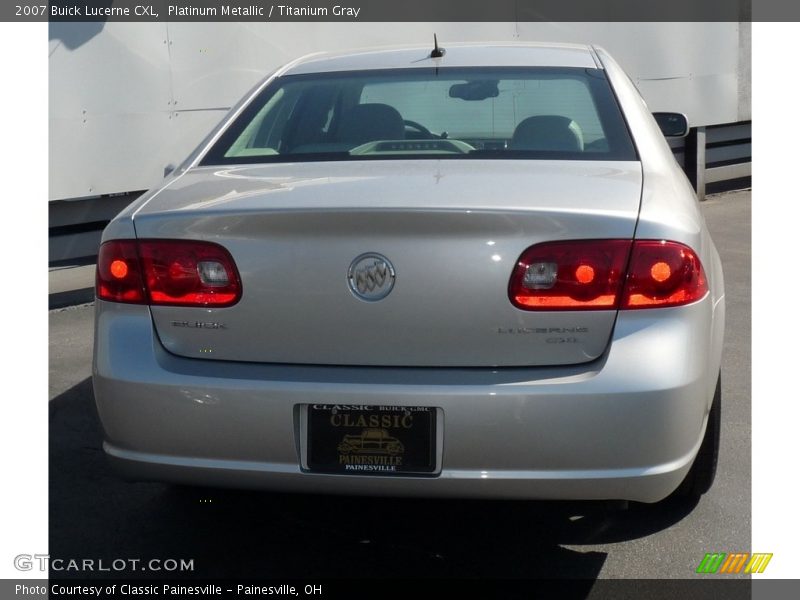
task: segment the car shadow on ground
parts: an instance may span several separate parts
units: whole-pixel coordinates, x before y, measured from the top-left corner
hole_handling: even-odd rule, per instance
[[[648,506],[632,506],[628,511],[609,511],[595,504],[504,501],[398,499],[280,494],[246,491],[188,488],[152,483],[129,483],[118,478],[107,466],[101,447],[101,432],[93,401],[91,382],[88,378],[50,402],[50,557],[66,559],[102,559],[107,565],[116,559],[193,559],[194,571],[169,576],[250,578],[435,577],[554,578],[597,579],[608,554],[564,548],[640,538],[673,525],[689,513],[693,507],[668,503],[656,510]],[[161,576],[165,573],[129,572],[95,573],[61,571],[58,577]]]

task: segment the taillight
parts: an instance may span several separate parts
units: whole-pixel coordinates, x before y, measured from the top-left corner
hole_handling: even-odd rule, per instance
[[[579,240],[538,244],[527,249],[518,260],[509,284],[509,298],[517,308],[533,311],[560,310],[611,310],[674,306],[691,303],[703,297],[708,289],[701,263],[695,253],[685,245],[674,242],[643,240]]]
[[[98,298],[109,301],[131,303],[144,303],[144,290],[135,240],[108,241],[101,245],[98,257],[96,275],[96,294]]]
[[[238,273],[229,253],[219,245],[207,242],[172,240],[141,240],[139,244],[139,253],[150,303],[156,305],[209,306],[228,306],[238,301],[241,289]]]
[[[629,267],[627,280],[621,306],[625,309],[635,309],[684,305],[700,299],[707,293],[708,287],[706,277],[699,259],[693,250],[683,244],[667,241],[642,240],[634,242],[634,248]]]
[[[241,282],[233,260],[227,250],[216,244],[208,242],[177,240],[128,240],[107,242],[101,246],[98,259],[97,280],[97,295],[100,299],[121,302],[182,306],[219,307],[229,306],[237,302],[241,295]]]
[[[513,305],[525,310],[590,310],[613,309],[617,307],[631,242],[622,240],[593,240],[560,242],[540,244],[527,249],[518,260],[510,281],[509,295]]]

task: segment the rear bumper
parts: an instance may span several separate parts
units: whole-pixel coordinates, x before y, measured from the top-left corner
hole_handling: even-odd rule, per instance
[[[147,307],[97,302],[94,378],[95,397],[106,438],[105,451],[120,470],[129,477],[205,485],[322,493],[416,496],[564,499],[620,499],[655,502],[672,493],[688,471],[701,441],[720,363],[710,356],[713,309],[710,296],[691,306],[660,310],[657,320],[649,310],[620,313],[609,352],[594,362],[573,367],[502,369],[403,369],[287,366],[220,362],[181,358],[167,353],[156,339]],[[329,475],[306,472],[301,465],[305,445],[300,432],[303,412],[307,404],[368,404],[439,407],[441,473],[434,477],[400,477]]]

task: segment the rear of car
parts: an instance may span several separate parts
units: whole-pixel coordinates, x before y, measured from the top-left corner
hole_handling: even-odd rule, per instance
[[[661,500],[685,479],[703,441],[718,379],[724,312],[721,268],[692,193],[647,109],[625,75],[600,49],[563,46],[455,46],[439,59],[417,49],[307,59],[280,70],[250,94],[175,174],[116,218],[105,232],[98,263],[94,386],[109,456],[132,477],[291,491],[437,496]]]

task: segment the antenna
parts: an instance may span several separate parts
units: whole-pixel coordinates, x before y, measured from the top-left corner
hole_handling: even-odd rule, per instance
[[[434,32],[434,48],[429,56],[432,58],[439,58],[443,57],[446,51],[445,49],[438,46],[438,42],[436,34]]]

